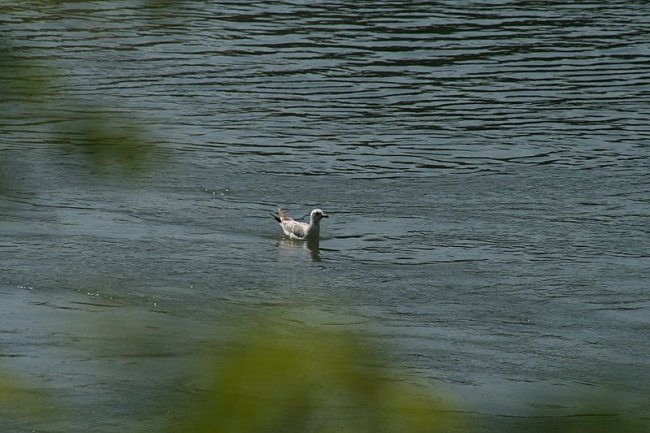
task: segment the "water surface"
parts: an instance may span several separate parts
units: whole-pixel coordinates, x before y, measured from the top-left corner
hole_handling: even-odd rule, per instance
[[[296,321],[364,332],[405,370],[407,379],[451,392],[485,431],[517,431],[534,409],[554,417],[604,413],[578,405],[570,396],[610,394],[622,403],[617,413],[635,418],[642,414],[650,381],[649,190],[650,7],[644,2],[594,2],[566,5],[504,1],[480,2],[273,2],[260,4],[189,2],[178,9],[150,8],[127,2],[5,3],[0,7],[1,36],[18,56],[39,62],[70,103],[43,106],[37,115],[22,108],[26,101],[4,102],[0,140],[8,187],[1,198],[0,283],[1,352],[6,366],[56,393],[74,413],[43,427],[73,431],[124,431],[124,425],[147,429],[170,414],[152,395],[180,398],[189,386],[178,385],[176,367],[205,354],[205,343],[219,337],[235,311],[244,323],[254,311],[282,311]],[[90,111],[131,117],[161,143],[152,156],[167,153],[162,162],[128,180],[99,175],[83,154],[74,150],[75,136],[57,136],[57,126]],[[283,240],[270,213],[280,205],[299,218],[317,206],[329,213],[318,249]],[[153,343],[143,348],[120,335],[136,334]]]

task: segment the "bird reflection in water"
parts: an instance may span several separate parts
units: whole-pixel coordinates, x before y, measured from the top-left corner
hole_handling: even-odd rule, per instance
[[[309,252],[311,260],[315,262],[320,262],[320,251],[319,240],[318,238],[312,239],[306,241],[302,240],[297,240],[284,238],[279,241],[278,247],[280,251],[291,252],[297,252],[302,251]]]

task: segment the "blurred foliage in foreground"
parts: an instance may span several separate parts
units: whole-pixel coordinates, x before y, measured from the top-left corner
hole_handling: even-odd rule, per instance
[[[219,354],[209,356],[205,363],[185,367],[189,373],[177,372],[182,377],[178,396],[162,403],[168,416],[159,427],[148,427],[146,432],[243,433],[447,433],[455,432],[536,433],[647,433],[650,422],[645,418],[630,421],[618,415],[617,403],[591,411],[590,402],[576,399],[576,407],[586,410],[573,415],[549,416],[533,410],[518,417],[482,416],[476,413],[456,411],[447,400],[429,389],[424,382],[415,384],[412,379],[406,380],[396,369],[387,367],[380,350],[347,333],[337,333],[295,325],[279,326],[263,320],[260,326],[235,334],[228,350],[223,350],[223,342],[217,345]],[[49,432],[52,411],[48,412],[41,408],[57,405],[53,397],[23,389],[0,374],[0,426],[39,427]],[[63,423],[74,430],[87,425],[95,425],[94,431],[102,432],[102,427],[91,420],[77,421],[71,419]],[[136,433],[137,429],[126,422],[121,425],[122,431]],[[58,406],[56,411],[58,418],[74,413]],[[168,395],[162,388],[159,395]]]
[[[181,430],[199,433],[273,433],[310,432],[327,433],[362,432],[431,433],[448,431],[458,419],[444,400],[418,387],[405,385],[399,378],[388,375],[382,362],[376,356],[380,353],[352,336],[292,326],[279,329],[266,327],[250,330],[240,337],[238,347],[221,359],[216,370],[208,365],[206,371],[214,371],[200,397],[191,405],[195,415]]]
[[[70,85],[55,79],[59,74],[53,66],[42,60],[44,53],[32,53],[30,49],[14,47],[10,31],[0,35],[0,109],[3,113],[0,123],[0,136],[5,138],[0,156],[0,193],[14,186],[22,174],[7,175],[10,162],[11,152],[21,159],[30,158],[31,148],[25,144],[25,137],[38,132],[38,141],[65,156],[75,155],[85,157],[82,161],[94,175],[114,175],[136,179],[141,172],[151,167],[153,161],[164,162],[166,149],[153,140],[151,131],[145,131],[135,113],[131,113],[121,107],[96,103],[82,103],[72,94]]]
[[[0,421],[12,420],[16,422],[35,420],[39,420],[47,417],[51,413],[47,406],[47,401],[41,391],[32,389],[20,384],[13,380],[2,370],[0,370]]]

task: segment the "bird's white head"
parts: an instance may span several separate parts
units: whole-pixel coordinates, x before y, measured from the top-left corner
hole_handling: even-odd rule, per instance
[[[320,209],[314,209],[313,211],[312,209],[310,216],[310,220],[317,222],[319,221],[323,218],[329,218],[329,216]]]

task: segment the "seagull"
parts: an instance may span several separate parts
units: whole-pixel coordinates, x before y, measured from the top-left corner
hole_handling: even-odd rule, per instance
[[[320,209],[315,209],[311,211],[309,224],[295,220],[288,216],[284,210],[280,208],[277,215],[276,214],[272,214],[274,218],[278,221],[285,235],[291,239],[302,240],[319,240],[320,222],[321,218],[326,218],[330,217]]]

